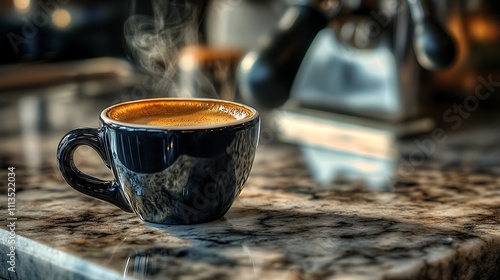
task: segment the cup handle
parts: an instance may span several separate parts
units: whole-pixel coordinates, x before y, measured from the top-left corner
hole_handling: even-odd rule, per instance
[[[128,212],[133,212],[118,184],[115,180],[109,181],[105,181],[85,174],[78,169],[74,163],[74,153],[77,147],[83,145],[89,146],[97,152],[104,162],[107,167],[110,168],[110,161],[105,149],[105,145],[103,140],[104,134],[102,130],[90,128],[81,128],[70,131],[64,136],[59,144],[57,151],[57,160],[59,169],[66,182],[74,189],[85,194],[111,203]]]

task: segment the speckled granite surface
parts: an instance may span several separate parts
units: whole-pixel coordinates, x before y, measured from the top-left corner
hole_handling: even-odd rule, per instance
[[[65,184],[55,167],[55,149],[61,134],[38,136],[32,139],[2,137],[0,149],[0,178],[6,178],[7,166],[15,166],[17,182],[16,274],[1,269],[0,276],[9,279],[119,279],[123,277],[142,279],[402,279],[500,279],[500,157],[500,134],[478,129],[449,139],[434,155],[412,173],[394,180],[392,188],[374,190],[358,184],[339,183],[320,187],[312,180],[299,149],[293,146],[278,144],[261,145],[249,180],[240,196],[223,220],[205,224],[189,226],[162,226],[141,222],[138,218],[111,205],[82,195]],[[77,150],[78,166],[94,175],[109,176],[108,171],[88,148]],[[0,212],[0,246],[2,267],[6,267],[6,190],[3,186],[0,190],[2,208]],[[469,142],[478,139],[472,147]]]

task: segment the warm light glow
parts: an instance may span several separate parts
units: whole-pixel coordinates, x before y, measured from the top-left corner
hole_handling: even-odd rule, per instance
[[[180,57],[179,64],[180,69],[184,70],[185,71],[191,71],[195,69],[197,65],[197,64],[193,56],[188,54]]]
[[[241,62],[241,66],[242,70],[247,71],[251,70],[250,69],[253,65],[257,58],[257,54],[255,52],[251,52],[245,56]]]
[[[58,9],[53,12],[52,17],[53,24],[57,27],[63,29],[68,27],[71,21],[71,16],[69,12],[67,10],[63,9]]]
[[[14,0],[13,3],[15,8],[17,12],[21,13],[25,13],[29,11],[30,5],[30,0]]]
[[[497,29],[495,19],[491,19],[487,17],[476,17],[471,20],[471,22],[468,26],[472,37],[477,40],[486,41],[493,41],[497,39],[500,33]]]

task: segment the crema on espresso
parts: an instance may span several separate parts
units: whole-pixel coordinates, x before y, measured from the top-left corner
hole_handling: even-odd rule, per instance
[[[168,101],[162,100],[154,100],[137,103],[123,104],[110,110],[107,115],[110,118],[117,121],[138,125],[153,126],[200,126],[227,124],[248,118],[252,116],[253,112],[242,106],[232,103],[221,101],[179,100],[173,99]]]

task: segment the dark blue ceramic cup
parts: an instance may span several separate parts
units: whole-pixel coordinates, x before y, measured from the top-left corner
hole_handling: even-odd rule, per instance
[[[118,104],[105,109],[100,116],[101,127],[97,129],[91,128],[82,128],[73,130],[66,134],[59,144],[57,152],[58,167],[67,183],[75,189],[83,193],[111,203],[128,212],[134,212],[142,219],[149,222],[164,224],[190,224],[207,222],[221,218],[227,212],[242,189],[252,167],[259,136],[260,120],[256,110],[247,106],[227,101],[207,99],[188,99],[160,98],[142,100]],[[74,152],[79,145],[87,145],[96,150],[106,164],[112,170],[115,180],[105,181],[85,174],[76,168],[73,159]],[[172,114],[182,116],[189,123],[165,125],[137,123],[133,118],[138,117],[154,118],[164,110],[168,116]],[[191,116],[192,110],[201,112],[208,109],[223,115],[224,119],[210,119],[204,124],[199,114]]]

